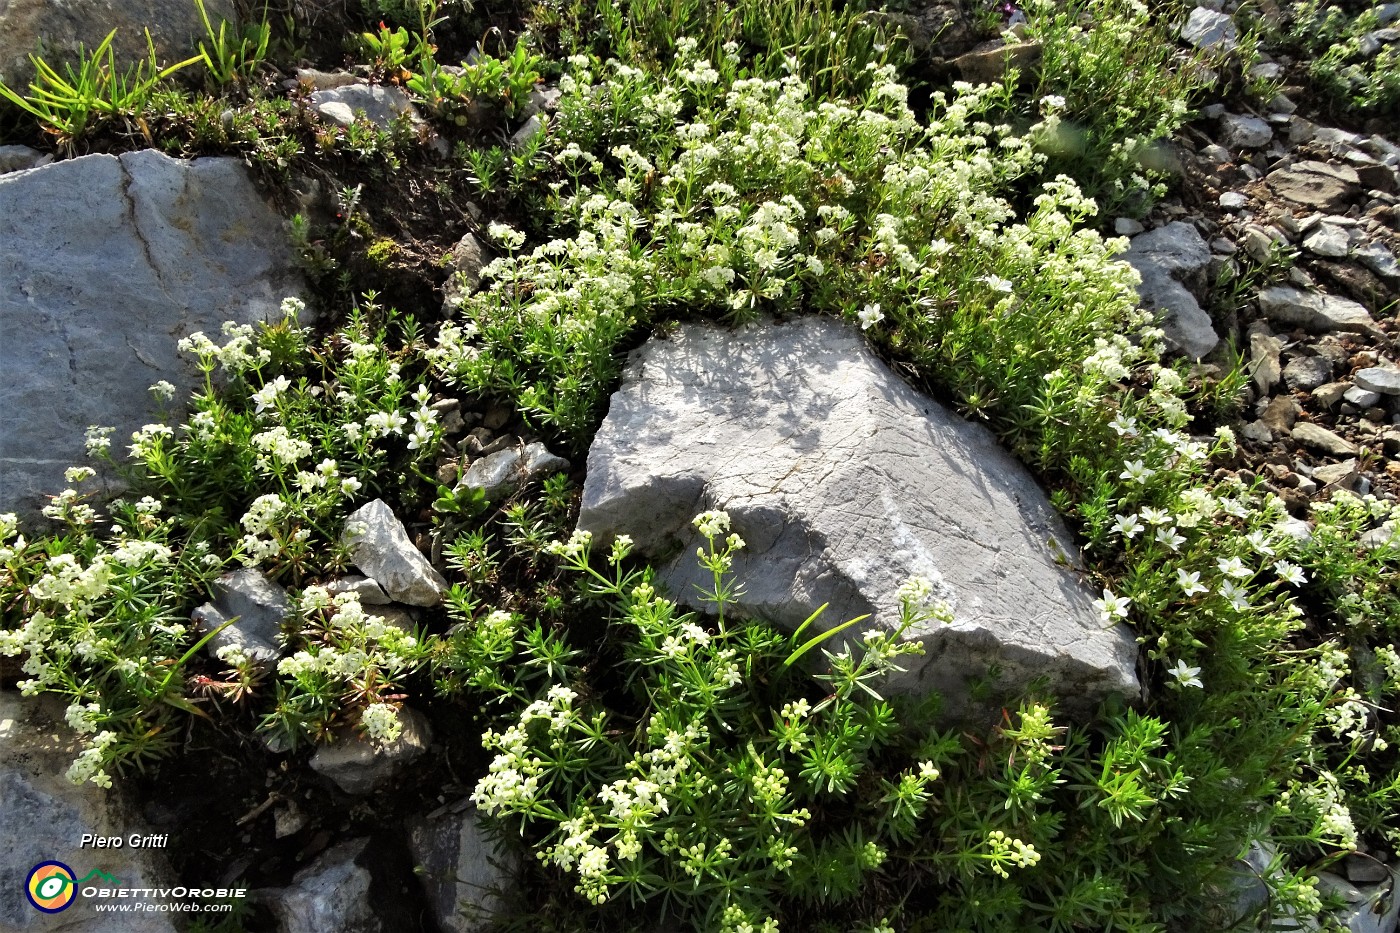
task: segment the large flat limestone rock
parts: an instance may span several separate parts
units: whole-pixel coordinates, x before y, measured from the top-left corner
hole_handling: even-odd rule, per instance
[[[33,514],[45,496],[62,490],[64,468],[85,461],[84,432],[89,425],[114,426],[112,454],[124,457],[132,432],[157,418],[148,386],[165,379],[181,389],[177,402],[198,384],[196,369],[177,352],[177,339],[199,330],[218,340],[223,321],[253,322],[279,319],[282,298],[306,292],[281,218],[264,201],[239,160],[220,158],[180,161],[148,149],[119,156],[91,155],[0,178],[0,327],[0,510]]]
[[[989,430],[965,421],[909,387],[871,353],[858,333],[830,320],[808,318],[780,325],[768,322],[735,332],[704,324],[683,325],[669,340],[653,339],[635,353],[589,455],[579,526],[602,539],[627,532],[644,555],[667,561],[661,575],[674,597],[693,603],[697,585],[709,585],[694,563],[699,539],[689,521],[701,510],[725,509],[748,546],[734,563],[745,590],[737,608],[792,629],[823,603],[831,604],[820,622],[828,628],[861,613],[873,612],[875,625],[898,621],[897,589],[912,575],[942,581],[956,619],[906,633],[926,644],[926,655],[886,687],[897,692],[940,691],[950,719],[980,714],[1042,676],[1070,712],[1083,715],[1108,693],[1137,694],[1134,640],[1122,625],[1105,629],[1087,591],[1069,566],[1077,554],[1066,530],[1029,472],[1000,447]],[[972,682],[987,677],[992,664],[1000,668],[984,701],[971,702]]]

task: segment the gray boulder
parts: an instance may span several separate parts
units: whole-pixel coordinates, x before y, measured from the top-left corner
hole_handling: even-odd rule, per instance
[[[0,178],[0,358],[0,510],[35,516],[45,494],[61,491],[65,467],[85,461],[84,432],[89,425],[114,425],[113,454],[123,455],[131,433],[156,417],[148,387],[162,379],[176,385],[178,401],[200,383],[197,369],[177,351],[177,339],[198,330],[218,337],[223,321],[250,323],[281,318],[281,299],[306,291],[280,217],[269,207],[240,161],[223,157],[180,162],[149,149],[119,156],[91,155]]]
[[[255,568],[246,568],[220,576],[215,587],[215,599],[195,610],[193,617],[200,633],[208,633],[234,620],[206,644],[206,651],[215,658],[223,648],[235,648],[243,652],[263,671],[271,670],[280,655],[279,643],[282,623],[291,615],[292,607],[284,589]]]
[[[1133,238],[1124,259],[1137,270],[1141,278],[1138,290],[1143,307],[1153,311],[1169,342],[1188,357],[1198,360],[1210,353],[1220,342],[1209,316],[1201,307],[1195,295],[1206,288],[1206,273],[1211,261],[1210,249],[1193,225],[1183,222],[1174,222]]]
[[[458,488],[480,489],[489,503],[506,497],[531,480],[544,475],[570,469],[569,461],[553,454],[541,443],[536,442],[528,445],[499,450],[472,463],[458,484]]]
[[[51,695],[29,700],[10,690],[0,689],[0,834],[0,883],[8,893],[0,899],[0,929],[17,932],[61,929],[68,933],[171,933],[175,930],[167,913],[98,914],[80,895],[71,907],[58,914],[44,914],[31,907],[22,893],[31,869],[40,861],[59,861],[73,870],[77,881],[93,870],[103,871],[127,887],[167,886],[171,881],[158,849],[100,849],[79,847],[84,835],[119,836],[153,831],[138,818],[118,786],[106,791],[89,782],[75,787],[64,774],[83,747],[72,729],[64,723],[64,703]]]
[[[44,60],[64,74],[64,63],[76,63],[79,45],[92,52],[114,27],[117,31],[112,47],[120,69],[146,59],[149,53],[144,31],[149,28],[158,60],[162,65],[177,63],[197,53],[198,40],[206,34],[195,5],[185,0],[68,0],[60,4],[46,0],[8,0],[0,6],[0,79],[13,88],[26,88],[35,73],[28,57],[42,46]],[[204,0],[205,9],[216,30],[221,20],[232,23],[237,19],[233,0]]]
[[[370,904],[371,873],[356,862],[363,856],[369,842],[367,837],[343,843],[327,850],[294,876],[292,884],[285,888],[259,892],[260,899],[266,902],[278,920],[278,933],[380,933],[385,927],[375,914]]]
[[[350,550],[352,560],[361,571],[380,585],[390,599],[415,606],[432,606],[438,604],[447,585],[446,580],[414,546],[402,524],[383,501],[376,499],[366,504],[347,517],[341,540]]]
[[[344,729],[333,743],[319,748],[309,761],[311,769],[331,780],[346,793],[356,795],[369,794],[385,784],[404,766],[421,756],[431,742],[432,730],[427,720],[421,713],[402,706],[398,712],[403,731],[396,740],[383,746],[378,746],[363,738],[352,729]]]
[[[701,324],[682,326],[671,340],[653,340],[635,353],[591,451],[578,526],[603,540],[627,532],[643,554],[665,562],[660,577],[674,597],[695,604],[696,585],[710,586],[694,562],[699,540],[690,519],[706,509],[725,509],[748,546],[735,558],[735,576],[747,588],[734,607],[792,629],[824,602],[830,606],[817,623],[825,629],[865,612],[874,614],[870,625],[891,627],[898,619],[898,587],[916,575],[936,583],[952,606],[955,621],[921,624],[904,636],[924,643],[927,652],[887,686],[895,692],[941,692],[949,719],[983,714],[970,698],[972,682],[1000,665],[988,702],[995,703],[1044,674],[1071,712],[1086,713],[1107,693],[1137,694],[1134,641],[1122,626],[1106,628],[1072,569],[1075,551],[1064,527],[1030,474],[998,446],[993,435],[909,388],[869,351],[857,332],[829,320],[805,318],[780,326],[770,322],[735,332]]]
[[[418,874],[439,926],[446,933],[473,933],[490,928],[491,920],[505,909],[501,892],[508,887],[516,867],[515,860],[499,850],[483,830],[478,812],[467,800],[458,805],[445,807],[409,822],[409,845],[416,865],[421,869]]]

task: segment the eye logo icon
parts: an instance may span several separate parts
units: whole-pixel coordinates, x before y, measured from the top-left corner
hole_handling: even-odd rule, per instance
[[[76,898],[77,886],[73,870],[61,862],[47,861],[38,864],[30,871],[26,880],[26,896],[33,907],[42,912],[49,913],[57,913],[69,907]]]

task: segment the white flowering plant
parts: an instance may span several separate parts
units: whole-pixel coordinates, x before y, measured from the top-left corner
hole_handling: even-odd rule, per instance
[[[490,666],[475,681],[489,686],[500,669],[532,668],[550,675],[495,688],[513,709],[482,741],[495,758],[473,795],[479,807],[508,826],[522,825],[540,862],[572,879],[574,890],[593,905],[622,901],[660,903],[673,919],[701,930],[777,929],[772,910],[782,900],[840,905],[856,898],[896,845],[916,838],[939,772],[930,761],[910,761],[908,742],[900,744],[894,710],[872,687],[921,645],[899,639],[904,630],[937,614],[911,587],[895,630],[873,630],[827,655],[827,695],[814,692],[805,676],[788,676],[800,641],[758,622],[732,619],[724,610],[738,590],[727,578],[733,555],[744,545],[722,511],[697,516],[701,564],[711,572],[715,586],[699,597],[715,613],[711,621],[681,610],[654,587],[649,570],[628,569],[629,538],[615,539],[602,568],[594,567],[592,535],[582,531],[550,548],[579,579],[583,597],[604,603],[620,646],[624,692],[609,701],[611,674],[587,671],[531,636],[517,615],[490,611],[455,636],[462,646],[450,664]],[[1035,863],[1034,849],[1018,840],[1003,843],[1004,835],[989,838],[983,857],[991,872]],[[524,663],[509,663],[523,649]]]

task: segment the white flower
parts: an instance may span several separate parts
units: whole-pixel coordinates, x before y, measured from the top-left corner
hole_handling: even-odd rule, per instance
[[[1222,581],[1219,591],[1220,595],[1228,601],[1236,611],[1245,611],[1249,606],[1246,589],[1239,586],[1230,580]]]
[[[980,279],[994,291],[1006,294],[1010,294],[1013,290],[1014,286],[1012,282],[994,275],[989,274]]]
[[[1040,102],[1047,110],[1059,110],[1066,108],[1066,101],[1064,97],[1059,95],[1048,95],[1040,98]]]
[[[726,511],[718,510],[710,510],[696,516],[692,523],[699,531],[701,535],[707,538],[713,538],[724,534],[730,530],[730,518]]]
[[[1308,581],[1301,567],[1286,560],[1280,560],[1272,566],[1279,579],[1291,585],[1299,586]]]
[[[256,412],[261,412],[274,404],[280,393],[290,387],[290,381],[284,376],[280,376],[265,384],[261,389],[254,393],[252,397],[256,404]]]
[[[1237,557],[1217,559],[1217,565],[1220,571],[1226,575],[1238,579],[1246,579],[1254,573]]]
[[[1143,484],[1155,474],[1155,470],[1145,466],[1143,460],[1136,460],[1125,463],[1125,469],[1119,474],[1119,478]]]
[[[1184,660],[1178,660],[1174,667],[1168,669],[1168,673],[1175,677],[1181,685],[1202,688],[1203,684],[1198,676],[1202,668],[1187,666]]]
[[[883,320],[885,316],[881,310],[879,303],[872,303],[867,305],[856,315],[860,321],[862,330],[867,330],[873,325]]]
[[[1200,583],[1200,572],[1188,572],[1183,569],[1177,569],[1176,574],[1178,584],[1188,598],[1198,593],[1205,592],[1208,588]]]
[[[1177,551],[1180,545],[1185,542],[1186,538],[1178,533],[1174,525],[1169,527],[1159,528],[1156,533],[1156,540],[1173,551]]]
[[[353,495],[360,489],[362,485],[360,481],[353,477],[347,477],[342,480],[340,486],[342,494],[349,496]]]
[[[176,390],[174,385],[165,380],[161,380],[148,388],[153,397],[162,402],[168,402],[173,400]]]
[[[1143,530],[1143,526],[1136,515],[1123,515],[1121,514],[1116,516],[1114,530],[1121,534],[1128,539],[1132,539]]]
[[[1145,521],[1155,526],[1165,525],[1171,523],[1171,515],[1169,511],[1152,507],[1145,507],[1140,510],[1140,514]]]
[[[1132,598],[1116,596],[1106,587],[1103,591],[1103,598],[1094,600],[1093,605],[1098,609],[1106,623],[1111,623],[1118,619],[1127,617]]]
[[[1134,436],[1137,432],[1135,418],[1119,413],[1108,425],[1120,436]]]

